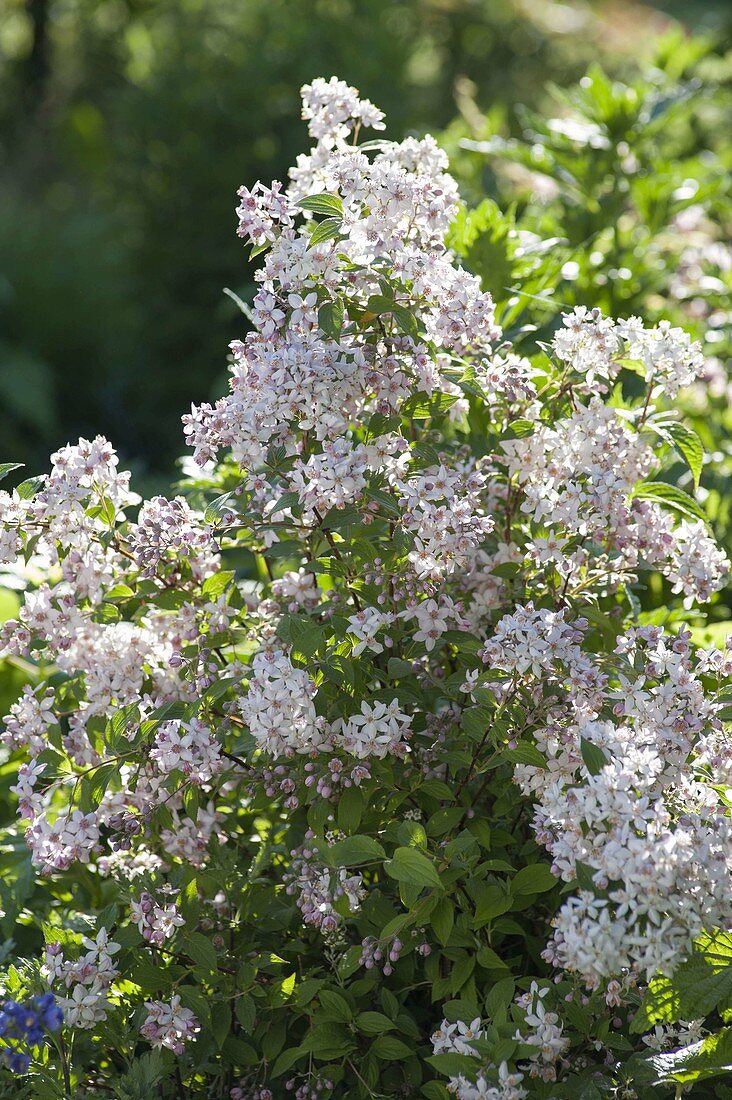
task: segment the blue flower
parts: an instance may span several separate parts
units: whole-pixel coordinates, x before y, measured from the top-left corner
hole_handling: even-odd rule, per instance
[[[19,1074],[26,1074],[30,1066],[31,1059],[29,1054],[15,1051],[8,1055],[7,1060],[8,1068],[13,1072]]]
[[[0,1048],[0,1058],[11,1072],[18,1074],[26,1074],[31,1064],[30,1049],[38,1047],[42,1044],[46,1033],[56,1031],[63,1025],[63,1014],[53,995],[49,993],[35,996],[23,1004],[13,1000],[5,1001],[0,1007],[0,1036],[14,1043]]]

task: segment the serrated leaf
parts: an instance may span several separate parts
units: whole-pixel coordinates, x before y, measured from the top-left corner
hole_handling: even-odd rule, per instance
[[[359,1030],[365,1034],[378,1035],[395,1029],[395,1024],[385,1015],[376,1011],[364,1011],[357,1016],[355,1021]]]
[[[696,946],[694,953],[677,967],[671,976],[656,976],[651,982],[631,1025],[631,1031],[637,1034],[649,1030],[657,1024],[673,1023],[683,1019],[703,1019],[719,1006],[729,1004],[732,999],[732,935],[720,931],[704,937]]]
[[[303,1047],[296,1047],[284,1051],[280,1054],[275,1062],[270,1074],[273,1078],[281,1075],[291,1068],[302,1057],[308,1053]]]
[[[406,401],[402,409],[403,415],[413,420],[421,420],[442,414],[451,408],[459,398],[451,394],[435,394],[431,396],[423,394],[418,394]]]
[[[315,1023],[304,1039],[302,1045],[302,1049],[321,1057],[338,1057],[349,1052],[354,1047],[348,1031],[343,1025],[330,1022]]]
[[[398,1060],[402,1061],[412,1056],[414,1051],[401,1040],[391,1035],[380,1035],[372,1044],[371,1049],[371,1053],[381,1060],[394,1061]]]
[[[339,993],[332,990],[323,989],[318,993],[318,998],[323,1009],[327,1014],[338,1022],[347,1023],[353,1018],[353,1014],[349,1005],[345,998]]]
[[[319,222],[310,236],[308,246],[308,248],[312,248],[326,241],[336,238],[340,235],[342,226],[342,219],[339,217],[326,217],[323,221]]]
[[[343,867],[356,866],[385,859],[385,851],[379,842],[369,836],[357,834],[353,836],[347,837],[324,849],[322,853],[332,867]]]
[[[484,924],[511,909],[512,899],[506,892],[504,888],[496,883],[481,883],[474,888],[475,910],[475,925]]]
[[[217,599],[226,589],[229,586],[235,575],[234,571],[230,571],[222,570],[207,578],[202,587],[202,594],[207,597],[213,600]]]
[[[434,1080],[429,1081],[422,1085],[421,1094],[429,1100],[450,1100],[450,1094],[445,1086],[439,1082]]]
[[[228,1003],[224,1002],[219,1002],[215,1006],[211,1016],[211,1032],[219,1049],[221,1049],[230,1032],[232,1019],[231,1009]]]
[[[732,1028],[725,1028],[701,1041],[674,1052],[652,1055],[647,1061],[655,1071],[659,1082],[671,1080],[680,1083],[690,1083],[712,1077],[729,1074],[732,1070]]]
[[[24,464],[22,463],[7,462],[3,463],[0,463],[0,481],[2,480],[15,470],[23,468]]]
[[[464,1076],[474,1070],[476,1064],[473,1056],[453,1053],[443,1053],[428,1057],[424,1060],[440,1073],[448,1077]]]
[[[676,486],[663,482],[653,481],[642,483],[636,487],[633,494],[634,498],[647,500],[672,509],[686,516],[702,520],[704,523],[708,523],[707,517],[704,511],[697,501]]]
[[[593,877],[595,872],[593,868],[586,864],[580,861],[576,861],[575,868],[576,879],[580,889],[594,893],[596,889]]]
[[[305,210],[315,213],[343,218],[343,206],[342,201],[339,196],[325,193],[317,195],[308,196],[298,201],[296,205]]]
[[[210,940],[200,932],[191,932],[185,938],[180,949],[192,958],[196,966],[210,972],[216,972],[218,967],[218,959],[216,950]]]
[[[360,787],[354,785],[342,791],[337,808],[337,818],[339,827],[344,833],[353,834],[361,820],[364,804],[364,796]]]
[[[649,420],[647,426],[676,449],[685,461],[692,475],[695,488],[698,487],[703,466],[704,452],[702,441],[696,432],[683,423],[671,422],[660,423]]]
[[[110,780],[114,774],[119,774],[119,764],[115,762],[108,762],[102,764],[93,771],[89,777],[88,790],[90,799],[95,807],[99,805],[105,793]]]
[[[408,847],[398,847],[395,852],[393,858],[384,864],[384,869],[389,876],[401,882],[420,887],[441,888],[440,878],[433,864],[428,857],[418,850]]]
[[[454,924],[455,914],[453,902],[446,897],[440,899],[437,905],[430,915],[430,922],[439,942],[442,946],[446,946],[450,939]]]
[[[204,523],[211,525],[215,525],[221,522],[223,517],[231,513],[236,513],[237,510],[235,504],[236,498],[236,494],[232,491],[223,494],[214,499],[206,508],[204,514]]]
[[[547,765],[547,760],[536,747],[536,746],[529,742],[521,742],[514,748],[509,748],[502,750],[498,762],[508,762],[516,764],[521,764],[545,769]]]
[[[448,807],[438,810],[429,819],[426,826],[426,830],[428,835],[437,837],[442,836],[456,827],[466,814],[466,809],[460,805],[456,807]]]
[[[439,800],[452,800],[454,795],[453,790],[443,781],[438,779],[430,778],[420,785],[419,792]]]
[[[273,517],[277,512],[291,509],[298,506],[300,502],[300,498],[298,493],[294,491],[288,491],[279,498],[269,514]]]
[[[537,863],[520,869],[511,881],[511,890],[514,895],[543,893],[553,888],[559,880],[552,874],[551,870],[547,864]]]
[[[235,1006],[235,1010],[237,1019],[246,1034],[251,1034],[254,1029],[256,1018],[256,1009],[253,998],[246,994],[236,997]]]
[[[45,475],[39,475],[25,480],[18,485],[15,490],[21,499],[30,500],[39,492],[44,485],[46,480]]]
[[[605,752],[598,746],[582,737],[580,742],[582,759],[588,772],[591,776],[597,776],[608,763]]]
[[[123,601],[128,599],[134,597],[135,593],[133,589],[126,584],[118,583],[106,591],[103,599],[108,602]]]
[[[326,303],[318,310],[318,326],[325,334],[333,339],[338,339],[341,333],[345,313],[344,304],[341,299],[337,299]]]

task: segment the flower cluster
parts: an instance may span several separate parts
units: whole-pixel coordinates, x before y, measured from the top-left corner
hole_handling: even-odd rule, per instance
[[[568,881],[582,876],[582,890],[566,901],[554,920],[555,932],[546,956],[554,963],[579,972],[590,986],[621,973],[639,979],[670,970],[704,929],[724,925],[732,860],[732,833],[723,795],[716,789],[697,751],[700,735],[717,726],[714,703],[705,698],[702,684],[691,668],[691,648],[688,635],[665,636],[659,627],[640,627],[619,640],[615,650],[625,666],[616,686],[608,686],[592,711],[569,696],[565,708],[554,707],[550,725],[536,729],[536,745],[547,757],[547,768],[524,766],[516,770],[520,785],[539,799],[534,824],[539,839],[552,853],[554,871]],[[732,747],[717,728],[715,752],[729,753]],[[615,720],[603,719],[599,713],[603,703],[614,708]],[[678,805],[685,807],[682,816],[674,813]]]
[[[136,923],[141,934],[146,941],[160,947],[175,933],[176,929],[186,923],[174,904],[170,903],[161,905],[147,892],[143,892],[137,900],[133,900],[130,907],[131,916]]]
[[[343,867],[334,873],[320,859],[317,853],[307,846],[307,837],[305,845],[291,852],[291,868],[286,879],[286,892],[295,898],[305,924],[315,926],[324,936],[333,935],[343,919],[335,906],[339,899],[345,899],[349,912],[357,912],[365,895],[362,876],[357,873],[350,876]]]
[[[120,945],[110,940],[106,929],[102,928],[94,940],[84,936],[82,944],[86,951],[75,958],[67,958],[60,943],[52,942],[46,946],[42,975],[48,983],[64,991],[65,996],[60,996],[58,1002],[63,1012],[65,1024],[87,1031],[106,1019],[113,1003],[110,999],[111,986],[119,974],[112,957],[120,951]]]
[[[140,1030],[142,1035],[155,1047],[166,1047],[178,1055],[182,1053],[187,1042],[194,1038],[200,1030],[200,1025],[193,1011],[182,1006],[180,995],[174,994],[169,1002],[160,1001],[146,1002],[147,1016]]]

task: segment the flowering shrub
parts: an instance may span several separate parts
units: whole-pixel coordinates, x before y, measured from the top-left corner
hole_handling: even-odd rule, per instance
[[[3,561],[27,561],[30,579],[18,617],[5,623],[0,644],[30,679],[6,718],[4,734],[31,870],[11,829],[6,842],[15,897],[5,916],[17,944],[4,984],[11,997],[54,997],[65,1018],[59,1043],[38,1048],[28,1085],[32,1097],[228,1097],[232,1099],[408,1096],[494,1100],[657,1096],[659,1081],[677,1090],[722,1073],[732,1061],[731,992],[730,888],[732,749],[723,725],[730,650],[696,651],[685,623],[725,584],[729,567],[695,498],[664,476],[668,454],[677,453],[698,485],[704,456],[697,435],[674,415],[675,397],[703,372],[702,350],[681,329],[578,307],[557,320],[552,340],[521,355],[503,338],[494,300],[454,257],[470,225],[434,140],[359,141],[363,128],[383,129],[382,113],[335,78],[303,88],[303,113],[316,144],[283,185],[239,190],[239,234],[263,257],[249,335],[232,346],[231,393],[183,418],[195,461],[179,496],[139,502],[106,439],[82,440],[53,454],[51,473],[0,497]],[[669,606],[642,611],[637,593],[659,575],[673,591]]]

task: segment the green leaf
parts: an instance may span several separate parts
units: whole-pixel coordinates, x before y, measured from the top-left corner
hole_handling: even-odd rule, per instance
[[[396,1025],[385,1014],[375,1011],[365,1011],[356,1016],[356,1025],[361,1032],[372,1035],[379,1035],[389,1031],[394,1030]]]
[[[655,1072],[657,1081],[661,1082],[670,1080],[680,1083],[688,1083],[730,1073],[732,1069],[732,1028],[725,1028],[701,1041],[674,1052],[659,1054],[645,1059]]]
[[[414,848],[408,847],[400,847],[395,850],[394,858],[384,864],[384,868],[389,876],[401,882],[420,887],[428,887],[441,889],[441,882],[434,865],[426,855]]]
[[[236,997],[235,1006],[235,1010],[237,1019],[246,1034],[251,1034],[254,1029],[256,1018],[256,1009],[253,998],[246,994]]]
[[[357,829],[362,817],[364,802],[364,796],[360,787],[354,785],[343,790],[338,802],[337,813],[338,826],[343,832],[351,834]]]
[[[323,194],[308,196],[298,201],[296,205],[305,210],[315,213],[343,218],[343,205],[341,199],[337,195]]]
[[[333,301],[325,303],[318,311],[318,326],[325,334],[333,339],[338,339],[341,333],[345,314],[344,303],[340,298]]]
[[[542,863],[538,863],[520,869],[510,884],[513,895],[544,893],[552,888],[557,884],[558,880],[552,873],[548,865]]]
[[[307,616],[295,615],[289,615],[280,619],[277,628],[279,636],[292,645],[293,649],[308,659],[325,646],[326,636],[323,628]]]
[[[442,836],[456,827],[466,814],[467,810],[464,806],[442,808],[435,812],[429,819],[426,826],[427,835],[437,837]]]
[[[108,602],[123,601],[135,596],[134,590],[124,583],[119,583],[108,589],[103,599]]]
[[[385,851],[379,842],[369,836],[357,834],[338,841],[321,852],[331,866],[336,867],[356,866],[385,859]]]
[[[486,1015],[490,1017],[494,1017],[506,1011],[511,1004],[515,994],[515,983],[512,977],[507,977],[499,980],[492,986],[485,998],[485,1003]]]
[[[593,877],[596,872],[592,867],[580,861],[576,861],[575,868],[576,878],[580,889],[592,892],[596,892],[596,888]]]
[[[476,963],[475,954],[463,954],[454,964],[449,976],[449,987],[450,991],[453,995],[457,994],[471,977],[474,971]]]
[[[454,1053],[443,1053],[428,1057],[424,1060],[440,1073],[448,1077],[455,1077],[469,1074],[476,1069],[476,1062],[474,1057],[467,1055],[462,1055]]]
[[[439,1082],[434,1080],[429,1081],[422,1085],[421,1094],[429,1100],[450,1100],[450,1094],[445,1086]]]
[[[24,464],[20,463],[7,462],[5,463],[0,463],[0,481],[2,480],[15,470],[23,468]]]
[[[387,667],[388,674],[390,678],[397,679],[407,676],[412,676],[414,672],[413,664],[400,658],[395,658],[391,657],[388,662]]]
[[[586,769],[591,776],[595,776],[599,774],[608,762],[604,752],[600,747],[582,737],[581,740],[581,753]]]
[[[299,505],[300,501],[299,494],[294,491],[288,491],[279,498],[269,514],[273,516],[280,511],[285,510],[290,510]]]
[[[514,748],[503,749],[498,762],[508,762],[516,764],[522,764],[545,769],[547,765],[547,760],[536,747],[536,746],[529,742],[521,742]]]
[[[345,998],[340,993],[330,990],[324,989],[319,992],[318,996],[321,1006],[328,1016],[339,1022],[348,1023],[353,1018],[353,1014],[349,1005]]]
[[[237,509],[237,498],[235,492],[231,491],[223,494],[214,499],[206,508],[204,514],[204,523],[215,526],[221,523],[224,517],[232,513],[236,515]]]
[[[446,897],[442,897],[438,902],[430,917],[430,922],[441,945],[446,946],[450,939],[454,924],[455,915],[453,902]]]
[[[326,217],[323,221],[319,222],[315,228],[309,239],[308,248],[312,248],[328,240],[336,238],[340,236],[342,225],[342,219],[339,217]]]
[[[202,594],[207,597],[213,600],[217,599],[229,586],[235,575],[234,571],[230,571],[222,570],[207,578],[202,587]]]
[[[482,925],[511,909],[512,899],[506,892],[504,888],[496,883],[480,883],[473,890],[475,905],[475,913],[474,924]]]
[[[496,969],[507,969],[507,963],[492,949],[485,945],[478,950],[476,960],[481,967],[491,970]]]
[[[423,782],[419,788],[419,792],[439,800],[452,800],[454,793],[452,789],[443,781],[435,778],[431,778]]]
[[[113,775],[119,773],[119,764],[116,762],[108,762],[101,765],[94,770],[89,777],[88,788],[89,796],[94,806],[98,806],[102,799],[106,791],[109,781]]]
[[[389,1061],[404,1060],[411,1057],[414,1052],[407,1044],[393,1036],[387,1035],[380,1035],[373,1043],[371,1047],[371,1053],[380,1059]]]
[[[172,984],[172,979],[166,968],[155,965],[146,955],[140,954],[133,957],[126,970],[126,977],[141,988],[147,995],[171,988]]]
[[[708,522],[706,514],[698,502],[678,487],[664,482],[653,481],[641,483],[637,486],[633,494],[635,498],[649,500],[662,506],[666,506],[688,517],[699,519],[706,523]]]
[[[361,964],[362,949],[360,945],[354,944],[339,958],[337,965],[337,973],[340,979],[344,981],[351,976],[360,968]]]
[[[695,488],[698,488],[703,465],[704,453],[702,442],[697,433],[683,423],[670,422],[660,423],[649,420],[647,427],[652,430],[676,449],[685,461],[692,475]]]
[[[308,1033],[302,1043],[302,1049],[324,1058],[339,1057],[348,1053],[353,1047],[353,1043],[347,1030],[344,1026],[334,1023],[324,1022],[315,1024]]]
[[[211,1032],[219,1049],[222,1047],[224,1042],[230,1033],[232,1020],[231,1011],[229,1004],[225,1002],[215,1004],[211,1017]]]
[[[210,972],[217,972],[218,959],[216,950],[210,940],[200,932],[191,932],[185,938],[180,949],[192,958],[197,967]]]
[[[703,1019],[716,1009],[732,1003],[732,934],[718,931],[702,938],[697,944],[693,954],[676,968],[671,976],[658,976],[653,978],[631,1025],[631,1032],[640,1034],[659,1024],[673,1023],[683,1019]]]
[[[37,493],[41,490],[45,483],[46,479],[45,475],[39,475],[25,480],[16,487],[16,492],[22,499],[29,500],[33,499]]]
[[[274,1078],[280,1076],[292,1067],[301,1058],[308,1053],[303,1047],[296,1047],[282,1052],[278,1057],[271,1071],[270,1076]]]
[[[402,409],[403,415],[413,420],[422,420],[439,415],[447,411],[460,398],[451,394],[435,394],[431,396],[424,394],[418,394],[404,402]]]

